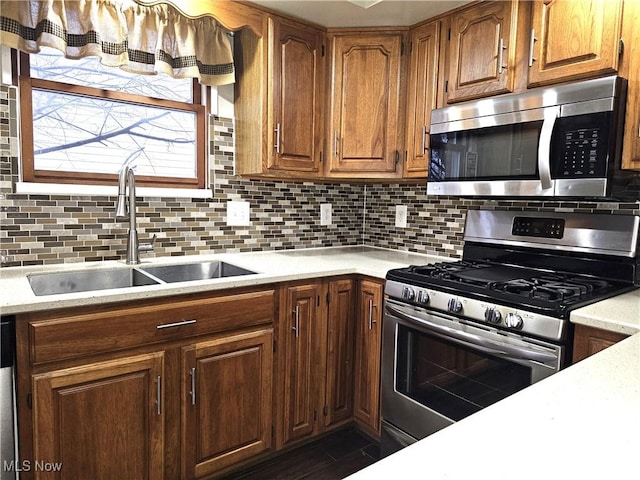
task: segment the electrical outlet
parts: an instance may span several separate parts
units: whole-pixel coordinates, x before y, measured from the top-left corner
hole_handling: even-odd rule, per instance
[[[250,206],[249,202],[237,201],[228,201],[227,204],[227,215],[226,222],[228,226],[250,226]]]
[[[398,228],[407,228],[407,205],[396,205],[395,220],[395,226]]]
[[[320,225],[327,226],[332,225],[332,203],[325,203],[320,205]]]

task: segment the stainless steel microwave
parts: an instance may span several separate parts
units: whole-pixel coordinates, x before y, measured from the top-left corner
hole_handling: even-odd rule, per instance
[[[505,95],[468,102],[432,111],[431,117],[429,174],[427,188],[428,194],[439,195],[494,197],[613,197],[614,176],[619,169],[626,97],[626,80],[617,75],[567,84],[532,89],[524,93]]]

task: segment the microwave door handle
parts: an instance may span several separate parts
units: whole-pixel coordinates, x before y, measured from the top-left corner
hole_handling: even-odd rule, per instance
[[[538,151],[538,168],[542,190],[547,190],[552,188],[551,172],[550,164],[551,166],[551,139],[556,120],[561,112],[559,106],[545,109],[544,114],[544,118],[539,140]]]
[[[436,324],[424,319],[408,314],[386,304],[386,311],[391,314],[401,319],[421,325],[442,336],[472,345],[482,351],[495,355],[509,358],[538,361],[544,363],[557,360],[557,356],[551,353],[535,351],[530,349],[515,346],[496,342],[467,332],[458,330],[445,326]]]

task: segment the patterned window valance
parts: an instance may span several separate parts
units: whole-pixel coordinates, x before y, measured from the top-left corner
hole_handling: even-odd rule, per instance
[[[222,85],[234,82],[233,56],[227,32],[211,17],[187,18],[167,4],[148,6],[140,5],[131,0],[49,0],[12,1],[2,0],[0,11],[0,44],[29,53],[38,53],[43,45],[62,51],[67,58],[79,58],[87,56],[98,56],[104,65],[117,66],[131,72],[146,74],[162,72],[177,78],[198,78],[204,85]]]

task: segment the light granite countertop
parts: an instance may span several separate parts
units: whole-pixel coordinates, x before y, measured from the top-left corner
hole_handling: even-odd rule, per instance
[[[424,264],[453,259],[370,247],[354,246],[311,249],[172,257],[164,257],[145,259],[137,267],[219,260],[257,272],[258,274],[217,279],[132,287],[44,296],[35,296],[28,281],[28,275],[79,270],[96,270],[118,268],[131,268],[120,261],[92,262],[40,266],[0,268],[0,314],[5,315],[68,307],[92,305],[140,299],[158,298],[167,296],[262,285],[273,283],[349,274],[360,274],[384,279],[387,270],[414,264]]]
[[[620,333],[628,335],[632,335],[640,332],[640,288],[634,291],[592,304],[577,310],[571,313],[570,320],[574,323]]]

